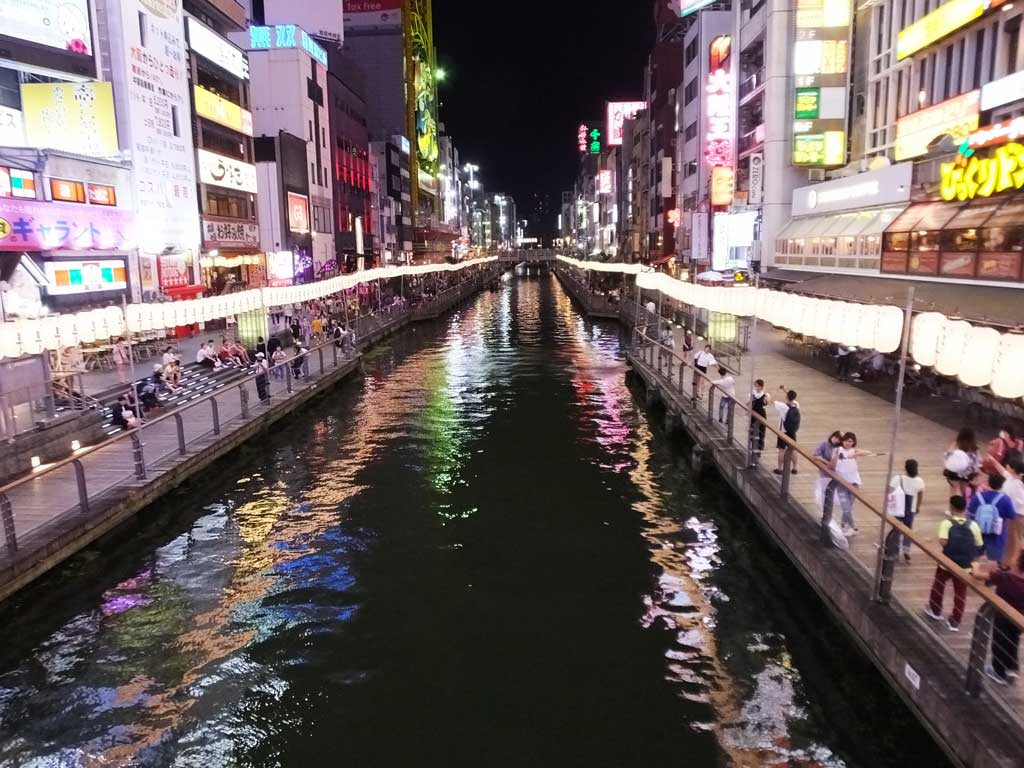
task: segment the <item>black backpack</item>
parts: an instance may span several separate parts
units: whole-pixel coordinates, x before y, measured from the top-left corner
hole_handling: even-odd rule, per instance
[[[959,566],[966,569],[970,568],[975,558],[975,554],[977,549],[974,536],[970,522],[966,521],[960,522],[953,520],[949,532],[947,542],[943,550],[943,554]]]
[[[793,436],[797,434],[801,424],[801,415],[798,407],[790,406],[784,418],[783,423],[784,430],[788,435]]]

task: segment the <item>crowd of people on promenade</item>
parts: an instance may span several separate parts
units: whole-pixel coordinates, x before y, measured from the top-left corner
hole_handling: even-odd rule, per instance
[[[958,632],[966,611],[968,578],[986,583],[1013,608],[1024,615],[1024,440],[1018,427],[1008,423],[988,445],[981,446],[972,427],[963,427],[942,453],[944,482],[948,488],[948,501],[936,534],[942,552],[959,574],[945,564],[937,564],[924,614],[950,632]],[[814,449],[813,460],[817,474],[814,499],[821,515],[822,544],[849,549],[850,539],[861,533],[855,515],[856,490],[863,486],[858,459],[886,454],[859,448],[856,432],[835,430]],[[765,448],[766,423],[774,423],[778,436],[775,475],[798,474],[796,455],[783,435],[795,444],[802,424],[798,393],[782,384],[773,398],[762,379],[756,379],[749,397],[749,436],[754,468]],[[696,350],[692,332],[684,331],[680,358],[694,369],[693,400],[703,397],[706,387],[713,384],[719,392],[718,421],[726,423],[737,399],[735,376],[717,361],[710,343]],[[924,509],[926,485],[918,458],[908,456],[889,480],[886,512],[913,531],[916,518]],[[984,668],[988,677],[1000,686],[1018,679],[1020,628],[998,611],[993,624],[990,661]],[[674,354],[677,346],[674,327],[658,318],[645,324],[646,336],[658,339],[658,363],[662,368]],[[906,535],[896,533],[896,555],[906,564],[912,563],[913,541]],[[855,352],[847,348],[836,355],[840,379],[849,379]],[[953,604],[948,616],[943,614],[944,594],[952,582]],[[840,521],[833,520],[833,508],[837,502],[841,512]],[[646,307],[651,318],[657,318],[656,309],[651,302]],[[872,363],[871,356],[858,363]]]

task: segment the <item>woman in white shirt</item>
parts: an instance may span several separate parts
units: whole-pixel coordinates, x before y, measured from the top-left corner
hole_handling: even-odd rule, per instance
[[[901,490],[905,497],[904,514],[901,522],[909,528],[913,527],[915,516],[922,507],[925,482],[919,475],[919,467],[916,459],[907,459],[904,468],[904,473],[893,477],[889,485],[892,490]],[[901,539],[901,548],[904,560],[909,563],[911,559],[911,540],[904,535]]]
[[[857,448],[857,438],[855,433],[848,432],[843,435],[842,445],[837,450],[836,474],[848,484],[858,488],[862,483],[857,460],[860,456],[881,455]],[[848,488],[844,486],[839,486],[837,493],[842,513],[842,521],[843,533],[848,537],[856,535],[860,532],[855,524],[853,513],[855,498]]]

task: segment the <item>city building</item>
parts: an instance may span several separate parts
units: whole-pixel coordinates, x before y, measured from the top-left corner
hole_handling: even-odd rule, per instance
[[[225,1],[191,4],[194,14],[186,14],[185,23],[189,53],[188,72],[191,85],[192,131],[196,150],[196,173],[201,220],[202,251],[200,259],[202,282],[209,294],[220,294],[243,288],[263,286],[266,281],[266,260],[261,248],[257,215],[257,190],[253,143],[253,118],[249,107],[250,81],[249,64],[247,54],[225,38],[225,33],[240,32],[246,28],[246,20],[236,3]]]
[[[335,274],[338,270],[334,229],[335,213],[331,150],[327,137],[331,135],[327,51],[300,27],[292,24],[282,24],[275,26],[253,26],[245,33],[232,33],[231,38],[247,49],[253,87],[251,97],[257,163],[267,164],[259,176],[258,212],[262,250],[276,254],[290,249],[294,256],[293,280],[296,284],[310,282]],[[305,155],[303,166],[305,181],[298,179],[294,150],[296,140],[303,140]],[[268,256],[268,273],[273,271]]]
[[[378,187],[378,203],[383,223],[380,230],[384,243],[382,250],[382,260],[385,265],[411,263],[413,255],[413,222],[411,216],[411,193],[410,148],[408,140],[402,135],[398,135],[387,141],[375,141],[370,144],[381,178]]]
[[[367,124],[367,107],[363,77],[356,63],[340,49],[334,48],[329,52],[328,95],[330,106],[330,143],[336,235],[336,254],[342,271],[354,271],[362,259],[363,268],[371,268],[377,264],[375,236],[377,224],[374,212],[378,206],[372,202],[377,190],[374,184]]]

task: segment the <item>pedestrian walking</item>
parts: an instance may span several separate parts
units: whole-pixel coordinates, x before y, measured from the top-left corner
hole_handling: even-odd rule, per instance
[[[890,488],[893,493],[899,493],[904,497],[903,506],[903,516],[901,520],[906,527],[913,528],[914,520],[917,513],[921,510],[924,499],[925,482],[919,475],[919,468],[918,461],[912,458],[905,461],[904,472],[893,477],[890,482]],[[904,535],[901,539],[900,548],[905,562],[911,562],[912,541]]]
[[[257,351],[255,363],[255,378],[258,396],[260,400],[265,402],[270,400],[269,383],[269,367],[266,360],[265,354]]]
[[[819,476],[816,482],[815,491],[815,499],[821,513],[820,528],[821,543],[831,546],[832,540],[830,529],[831,527],[835,495],[839,484],[834,475],[838,458],[837,453],[842,444],[843,433],[837,430],[832,433],[826,440],[819,444],[812,455],[812,459],[819,469]]]
[[[793,390],[786,390],[784,386],[780,386],[779,390],[785,393],[785,402],[775,401],[773,404],[779,417],[779,430],[792,441],[796,442],[801,422],[800,406],[797,400],[797,392]],[[783,473],[785,464],[785,455],[790,446],[780,436],[777,440],[778,464],[773,473],[780,475]],[[794,465],[791,470],[792,474],[798,474],[794,459]]]
[[[1018,437],[1016,428],[1012,425],[1005,425],[1000,431],[999,435],[987,445],[987,454],[982,464],[982,472],[989,474],[1001,473],[997,465],[1006,465],[1015,456],[1024,456],[1024,441]]]
[[[858,458],[868,456],[879,456],[884,454],[858,449],[856,433],[846,432],[843,436],[841,445],[836,453],[836,465],[835,472],[845,484],[838,484],[837,493],[842,513],[842,527],[844,535],[850,537],[858,534],[859,530],[856,525],[853,514],[855,499],[850,487],[859,488],[862,483],[861,476],[859,472]]]
[[[1024,549],[1024,456],[1012,456],[1005,466],[996,464],[997,471],[1004,477],[1004,484],[1002,490],[1012,501],[1017,515],[1010,525],[1007,536],[1006,551],[1005,557],[1007,562],[1016,562],[1019,555]]]
[[[718,366],[719,378],[711,380],[711,384],[719,387],[721,396],[719,401],[718,410],[718,421],[723,424],[727,424],[731,420],[736,396],[736,384],[735,379],[725,366]]]
[[[974,430],[968,427],[964,427],[959,431],[955,440],[950,444],[945,453],[943,474],[947,481],[953,494],[969,498],[973,491],[972,484],[978,474],[981,464],[980,454]]]
[[[943,554],[964,572],[969,571],[975,559],[984,547],[981,530],[975,522],[966,518],[967,502],[963,496],[957,495],[950,498],[950,507],[947,519],[940,524],[938,535]],[[952,631],[959,631],[966,603],[966,583],[940,564],[936,569],[928,605],[925,609],[925,614],[934,621],[943,621],[943,605],[946,583],[952,579],[954,594],[953,609],[946,626]]]
[[[1003,474],[989,476],[988,483],[990,489],[975,493],[969,504],[968,517],[976,523],[982,532],[987,559],[994,563],[1004,562],[1009,529],[1017,515],[1012,500],[1002,491],[1005,481]]]
[[[707,372],[711,367],[716,365],[716,360],[713,354],[711,345],[706,345],[696,356],[694,360],[694,367],[698,373],[694,373],[694,385],[695,397],[699,399],[703,394],[703,381],[706,376]]]
[[[1021,630],[1000,611],[997,611],[993,621],[991,647],[991,662],[985,670],[988,677],[1000,685],[1005,685],[1017,678],[1019,674],[1019,650]],[[986,580],[987,585],[995,588],[996,594],[1019,612],[1024,613],[1024,552],[1014,562],[1012,571],[994,567],[989,573]]]
[[[761,417],[763,421],[752,416],[750,420],[750,436],[751,448],[759,457],[764,448],[766,429],[767,407],[771,400],[770,396],[765,389],[765,382],[761,379],[756,379],[751,395],[751,413]]]
[[[112,349],[112,358],[117,371],[119,383],[123,384],[128,382],[131,363],[131,355],[130,350],[124,337],[119,335]]]

